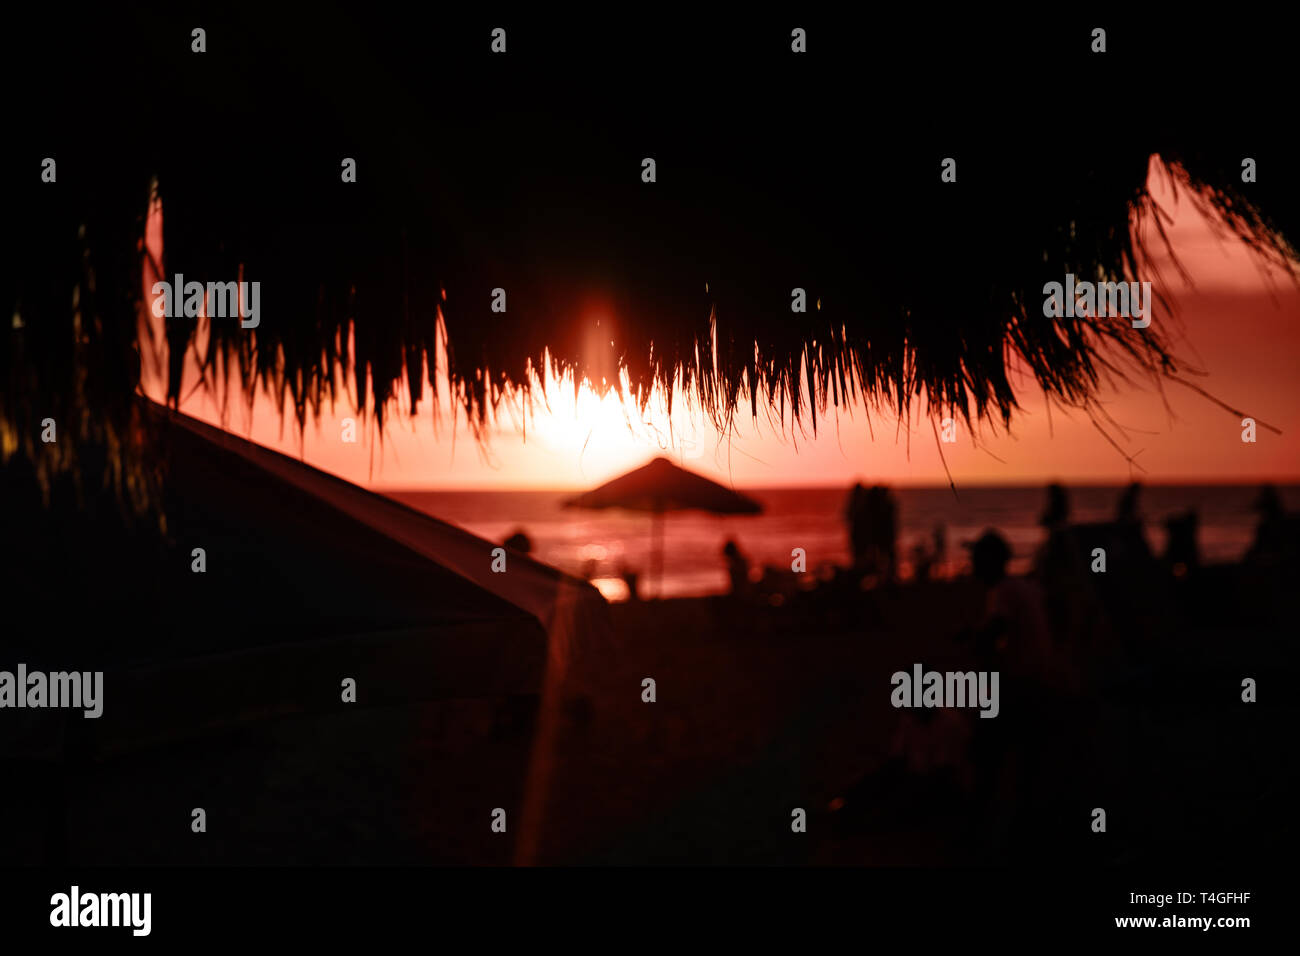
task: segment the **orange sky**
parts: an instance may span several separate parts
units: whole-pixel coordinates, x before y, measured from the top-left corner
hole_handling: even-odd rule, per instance
[[[1176,354],[1207,375],[1193,378],[1223,401],[1283,430],[1280,436],[1260,427],[1256,444],[1242,443],[1240,419],[1181,385],[1166,385],[1168,408],[1151,386],[1108,388],[1102,395],[1109,416],[1127,432],[1109,431],[1146,472],[1136,472],[1085,416],[1052,406],[1050,420],[1041,395],[1032,384],[1019,393],[1023,409],[1008,434],[985,427],[977,448],[963,427],[943,451],[956,484],[1040,483],[1053,478],[1075,483],[1162,482],[1300,480],[1300,388],[1296,376],[1300,347],[1300,290],[1280,273],[1266,273],[1237,241],[1216,237],[1193,206],[1162,189],[1163,176],[1153,177],[1153,191],[1175,220],[1169,234],[1195,285],[1189,287],[1163,262],[1161,288],[1176,302],[1180,331],[1174,338]],[[486,447],[480,447],[444,403],[441,429],[435,430],[427,402],[416,421],[392,419],[381,448],[365,423],[358,422],[356,444],[343,442],[341,421],[353,413],[342,405],[299,438],[292,425],[283,426],[270,398],[259,395],[250,419],[238,409],[226,426],[348,479],[377,488],[581,488],[597,483],[663,453],[694,469],[739,486],[846,485],[856,480],[939,485],[947,481],[928,419],[913,418],[909,453],[908,429],[887,414],[868,417],[861,406],[820,420],[817,436],[791,434],[743,416],[736,434],[725,439],[702,417],[675,401],[671,429],[659,400],[645,417],[583,387],[575,404],[572,385],[548,390],[549,411],[538,403],[529,415],[526,441],[518,427],[519,410],[504,409]],[[187,413],[220,424],[212,398],[201,390],[181,406]],[[146,374],[145,389],[157,398],[158,380]],[[148,241],[156,253],[159,240],[156,219]]]

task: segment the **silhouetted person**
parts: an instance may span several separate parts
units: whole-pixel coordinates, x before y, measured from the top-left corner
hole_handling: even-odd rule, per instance
[[[911,549],[911,560],[913,571],[913,580],[917,582],[928,581],[932,575],[934,558],[932,554],[927,548],[923,539],[918,538]]]
[[[1092,538],[1079,543],[1086,546],[1089,553],[1094,546],[1106,549],[1109,560],[1116,561],[1128,571],[1123,580],[1145,587],[1147,583],[1138,576],[1154,571],[1154,559],[1144,534],[1144,526],[1139,503],[1142,487],[1139,482],[1133,482],[1125,490],[1118,501],[1115,521],[1109,524],[1103,523],[1085,526]]]
[[[868,512],[867,491],[861,483],[856,483],[850,491],[845,510],[845,522],[848,528],[851,558],[855,571],[866,567],[871,544],[870,517]]]
[[[1273,485],[1267,484],[1261,488],[1253,507],[1259,515],[1254,541],[1246,555],[1246,562],[1258,565],[1278,565],[1293,563],[1300,554],[1300,516],[1286,513],[1279,493]]]
[[[1062,528],[1068,523],[1069,515],[1069,503],[1065,488],[1060,483],[1052,483],[1047,486],[1048,502],[1046,509],[1039,520],[1039,524],[1049,529]]]
[[[1253,507],[1261,515],[1261,521],[1275,521],[1281,518],[1285,513],[1282,501],[1276,487],[1271,484],[1265,484],[1261,486]]]
[[[1121,496],[1117,508],[1116,521],[1122,523],[1140,523],[1139,504],[1139,499],[1142,487],[1139,482],[1132,482]]]
[[[932,533],[933,551],[932,560],[933,566],[942,576],[947,560],[947,535],[945,525],[941,522],[935,525]]]
[[[1096,626],[1100,609],[1094,581],[1086,560],[1088,553],[1069,522],[1070,506],[1066,489],[1057,482],[1047,486],[1047,505],[1039,520],[1046,533],[1046,537],[1036,556],[1034,570],[1044,593],[1050,630],[1059,642],[1071,648],[1086,643]]]
[[[945,563],[947,547],[946,528],[941,522],[933,527],[930,546],[927,548],[925,539],[921,537],[916,538],[911,551],[911,557],[914,579],[919,582],[930,580],[941,575]]]
[[[852,489],[846,511],[854,569],[857,575],[877,574],[883,581],[892,581],[897,574],[897,507],[892,494],[887,487],[878,485],[866,490],[859,482]]]
[[[1199,553],[1197,541],[1198,516],[1195,510],[1190,510],[1182,514],[1166,518],[1167,540],[1163,560],[1175,577],[1183,577],[1199,568]]]
[[[978,790],[986,819],[986,833],[997,852],[1017,836],[1012,830],[1014,823],[1032,802],[1039,783],[1039,767],[1052,735],[1055,668],[1042,591],[1032,579],[1009,577],[1007,570],[1012,551],[1001,535],[990,529],[970,546],[974,574],[986,587],[985,613],[975,636],[981,668],[999,672],[1000,713],[996,719],[975,719],[974,750]]]
[[[730,584],[730,592],[732,596],[739,597],[747,596],[750,590],[749,567],[749,562],[747,558],[733,539],[728,539],[724,545],[722,553],[726,563]]]
[[[505,547],[517,552],[525,554],[531,553],[532,549],[532,543],[530,539],[524,531],[520,529],[511,534],[503,543]]]
[[[996,531],[988,530],[970,546],[973,574],[984,584],[986,591],[985,613],[977,634],[977,646],[992,669],[1005,669],[1014,676],[1046,683],[1052,674],[1052,650],[1042,591],[1031,579],[1010,577],[1006,571],[1012,553],[1005,539]]]
[[[1038,523],[1047,530],[1047,539],[1038,556],[1038,568],[1045,578],[1068,576],[1075,568],[1078,558],[1068,539],[1069,504],[1067,494],[1063,486],[1054,482],[1047,486],[1048,503]]]
[[[638,572],[623,564],[619,570],[619,575],[627,587],[628,593],[628,602],[634,602],[639,600],[638,586],[639,576]]]
[[[895,498],[887,486],[874,486],[870,492],[872,504],[873,528],[876,548],[880,565],[880,572],[887,581],[892,581],[897,573],[897,556],[898,516]]]

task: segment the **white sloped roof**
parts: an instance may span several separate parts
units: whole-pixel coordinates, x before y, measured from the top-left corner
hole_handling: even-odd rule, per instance
[[[519,553],[509,552],[506,573],[492,572],[493,550],[502,546],[280,453],[153,402],[154,410],[171,422],[243,458],[303,491],[360,521],[411,550],[536,617],[554,641],[558,638],[565,642],[578,636],[570,632],[576,625],[586,629],[599,625],[607,605],[596,587]]]

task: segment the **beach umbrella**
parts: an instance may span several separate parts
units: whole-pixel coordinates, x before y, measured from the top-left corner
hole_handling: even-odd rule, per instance
[[[661,586],[663,554],[664,517],[667,512],[695,510],[718,514],[752,515],[761,513],[762,507],[758,502],[703,476],[675,465],[667,458],[661,456],[586,493],[563,502],[566,508],[600,509],[617,508],[651,513],[653,520],[651,576],[657,587]]]
[[[1008,423],[1023,392],[1087,411],[1112,373],[1176,380],[1181,370],[1163,314],[1141,331],[1111,316],[1043,315],[1044,283],[1151,278],[1151,259],[1133,223],[1162,224],[1148,185],[1152,165],[1217,224],[1264,258],[1292,269],[1300,205],[1295,169],[1295,145],[1271,95],[1242,95],[1219,79],[1240,70],[1262,91],[1290,88],[1287,30],[1258,17],[1237,26],[1133,15],[1111,28],[1107,52],[1093,53],[1092,26],[1069,16],[895,24],[884,56],[863,56],[864,35],[827,19],[808,25],[808,54],[793,53],[784,16],[660,18],[614,36],[601,18],[511,20],[505,54],[495,55],[483,19],[444,11],[425,29],[376,11],[324,3],[307,23],[290,11],[210,11],[207,53],[194,54],[185,16],[104,8],[75,23],[12,24],[13,48],[0,64],[12,89],[39,73],[48,81],[12,105],[6,139],[32,146],[1,155],[6,269],[0,270],[0,431],[4,456],[33,458],[44,483],[78,468],[85,484],[115,481],[138,504],[146,499],[147,429],[133,417],[145,207],[153,187],[163,207],[164,276],[262,283],[259,327],[213,321],[201,356],[212,384],[222,388],[231,369],[246,400],[263,387],[289,403],[299,428],[338,398],[381,420],[399,389],[422,411],[425,367],[447,375],[455,401],[477,428],[549,370],[641,403],[675,384],[723,427],[739,413],[775,413],[783,423],[814,428],[828,410],[862,402],[900,414],[918,402],[933,413]],[[181,399],[181,358],[199,341],[195,316],[168,316],[169,398]],[[908,98],[900,63],[942,94]],[[35,440],[45,417],[72,424],[55,443]],[[1188,51],[1213,50],[1215,69],[1187,69]],[[43,156],[58,159],[57,186],[36,175]],[[344,161],[355,160],[355,183],[341,178]]]

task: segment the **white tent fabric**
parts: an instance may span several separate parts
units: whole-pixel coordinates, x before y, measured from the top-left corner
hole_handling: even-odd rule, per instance
[[[273,851],[293,861],[317,859],[315,825],[341,839],[355,859],[380,861],[427,846],[431,859],[473,860],[472,839],[461,824],[482,794],[510,809],[510,841],[493,841],[496,862],[532,863],[542,848],[565,722],[563,703],[578,683],[569,679],[574,657],[609,646],[608,606],[594,587],[520,554],[508,553],[506,573],[491,571],[496,544],[198,420],[152,403],[160,471],[166,474],[170,521],[159,563],[136,562],[108,550],[96,554],[127,585],[121,602],[104,615],[103,714],[92,721],[66,710],[25,708],[0,723],[0,776],[108,781],[131,802],[119,834],[75,850],[117,861],[191,860],[194,843],[155,823],[158,792],[143,802],[129,796],[138,769],[185,781],[181,789],[216,786],[267,807],[214,858],[245,861]],[[353,753],[366,749],[368,733],[383,732],[365,773],[349,774],[350,762],[330,752],[330,734],[337,731]],[[192,574],[191,545],[207,544],[206,574]],[[34,789],[19,804],[31,815],[52,797]],[[131,604],[163,606],[162,615],[120,616]],[[56,811],[50,831],[64,832],[66,811]],[[264,801],[260,789],[270,780],[283,789]],[[417,793],[437,808],[421,817]],[[341,697],[343,680],[351,680],[355,697]],[[254,577],[283,567],[284,576]]]
[[[566,677],[577,654],[605,653],[614,649],[606,602],[594,586],[520,554],[508,553],[506,574],[491,571],[494,543],[298,461],[156,403],[151,403],[168,421],[242,457],[284,481],[377,530],[403,546],[534,616],[548,635],[547,660],[540,693],[537,723],[527,771],[515,861],[523,865],[536,861],[546,814],[555,751],[562,722],[560,716]]]
[[[154,408],[171,422],[246,459],[304,491],[374,528],[397,542],[536,617],[555,643],[558,638],[565,646],[578,636],[570,632],[574,621],[585,619],[588,625],[597,621],[606,604],[596,588],[521,554],[509,553],[506,574],[491,571],[494,543],[302,462],[155,403]]]

